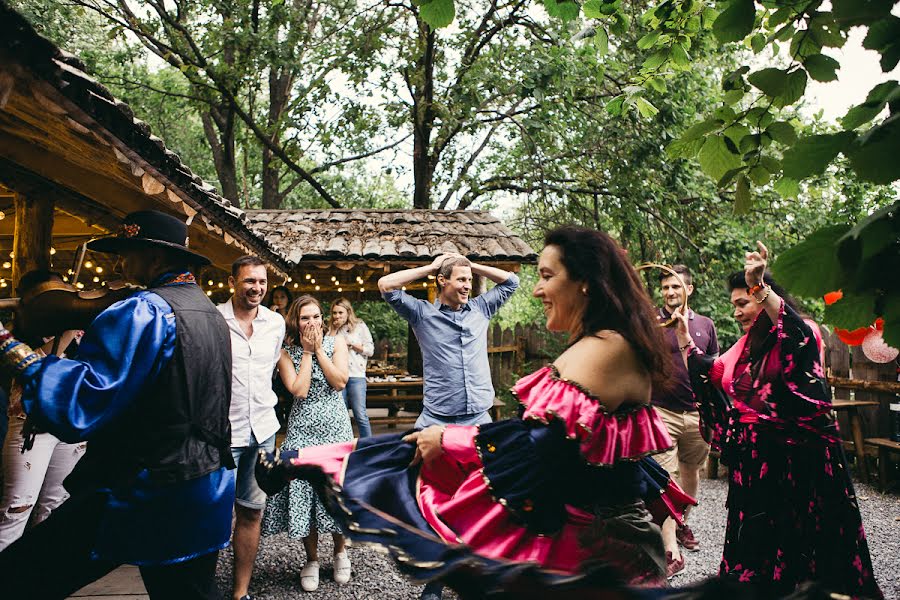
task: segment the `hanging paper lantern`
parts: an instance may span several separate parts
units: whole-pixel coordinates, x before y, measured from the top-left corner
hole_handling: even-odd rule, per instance
[[[841,290],[830,292],[824,295],[824,300],[826,305],[830,305],[835,303],[843,297],[843,294]]]
[[[900,354],[900,350],[894,348],[888,345],[883,341],[882,333],[883,332],[871,327],[870,332],[862,343],[862,350],[865,356],[871,361],[877,363],[887,363],[895,360]]]
[[[846,329],[835,328],[835,333],[841,341],[850,346],[857,346],[863,343],[863,342],[871,330],[871,327],[863,327],[851,331]]]

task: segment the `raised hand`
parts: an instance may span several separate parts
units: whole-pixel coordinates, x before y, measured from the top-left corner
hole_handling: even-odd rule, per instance
[[[763,277],[766,270],[768,257],[768,251],[765,245],[761,241],[757,241],[758,251],[745,253],[745,264],[744,266],[745,278],[748,288],[752,288],[763,282]]]
[[[679,306],[672,314],[673,318],[675,318],[675,332],[679,347],[683,347],[692,343],[692,340],[688,326],[688,318],[682,306]]]

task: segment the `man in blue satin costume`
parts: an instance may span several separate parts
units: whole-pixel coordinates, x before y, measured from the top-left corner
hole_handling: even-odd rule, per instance
[[[122,564],[138,564],[150,598],[219,598],[214,578],[218,551],[229,543],[234,492],[234,475],[230,449],[229,404],[232,366],[228,325],[196,283],[191,270],[210,262],[187,248],[187,227],[179,219],[154,210],[128,214],[118,235],[90,242],[91,250],[119,254],[124,277],[146,287],[102,311],[84,335],[78,360],[39,356],[4,330],[0,330],[0,364],[14,371],[24,387],[23,402],[32,428],[51,432],[66,442],[88,441],[88,452],[64,484],[72,497],[44,521],[0,554],[0,578],[5,598],[63,598]]]

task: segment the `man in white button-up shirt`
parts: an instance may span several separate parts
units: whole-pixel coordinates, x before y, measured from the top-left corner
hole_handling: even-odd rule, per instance
[[[230,413],[232,455],[237,468],[235,523],[233,542],[235,560],[233,596],[234,600],[249,599],[248,588],[259,544],[261,519],[267,496],[256,484],[254,469],[259,449],[274,450],[276,433],[280,427],[275,410],[278,398],[272,388],[272,375],[279,357],[285,333],[284,318],[261,304],[267,290],[267,275],[265,265],[258,257],[244,256],[234,262],[229,282],[234,291],[231,300],[217,307],[227,322],[230,331],[233,368]]]

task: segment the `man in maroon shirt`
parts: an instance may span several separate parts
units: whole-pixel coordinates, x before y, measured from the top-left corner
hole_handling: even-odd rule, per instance
[[[700,472],[706,461],[710,449],[700,434],[699,418],[689,377],[680,352],[674,329],[665,329],[667,343],[671,350],[673,369],[672,384],[668,390],[654,393],[652,403],[664,422],[675,445],[674,449],[657,457],[659,464],[672,474],[681,487],[691,496],[697,497]],[[688,525],[680,527],[670,518],[663,524],[663,538],[667,555],[667,575],[671,578],[684,570],[684,560],[678,545],[689,551],[699,551],[699,544]],[[682,305],[686,295],[689,299],[694,290],[690,270],[684,265],[675,265],[671,268],[680,275],[681,279],[664,271],[660,277],[660,283],[664,306],[659,309],[659,320],[667,320],[675,309]],[[708,355],[716,356],[719,351],[715,327],[712,320],[689,309],[688,320],[690,333],[698,348]]]

